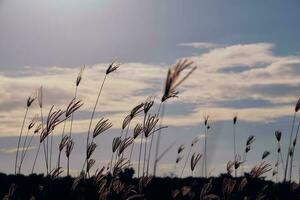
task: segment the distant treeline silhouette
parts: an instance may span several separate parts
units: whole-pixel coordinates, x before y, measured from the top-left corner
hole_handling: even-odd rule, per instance
[[[266,181],[260,178],[252,178],[249,176],[235,178],[226,174],[220,175],[219,177],[203,178],[197,178],[189,177],[184,179],[167,177],[163,178],[152,178],[147,182],[141,178],[133,178],[134,169],[127,169],[119,174],[118,181],[114,183],[114,187],[110,183],[114,178],[109,174],[103,178],[105,183],[100,187],[104,187],[100,189],[95,177],[80,180],[74,188],[75,178],[69,177],[60,177],[54,178],[47,176],[33,174],[28,176],[18,175],[12,175],[0,174],[0,195],[1,199],[8,199],[12,200],[23,199],[39,200],[37,199],[52,199],[97,200],[101,199],[112,200],[120,200],[139,199],[156,200],[160,199],[165,200],[185,200],[224,199],[279,199],[300,199],[300,188],[298,184],[293,184],[285,182],[281,183],[275,183],[271,181]]]

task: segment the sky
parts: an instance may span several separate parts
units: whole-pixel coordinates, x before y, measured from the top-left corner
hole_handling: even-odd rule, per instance
[[[300,29],[298,24],[300,4],[299,0],[236,1],[199,0],[181,1],[177,0],[151,1],[131,0],[127,1],[107,0],[29,0],[25,1],[9,0],[0,0],[0,168],[1,172],[12,173],[17,142],[17,137],[20,132],[27,97],[42,85],[44,89],[44,111],[45,115],[53,104],[58,108],[64,108],[73,97],[76,77],[81,67],[86,66],[78,92],[78,98],[82,99],[84,106],[75,114],[74,131],[75,146],[71,163],[72,172],[75,176],[83,163],[83,148],[89,120],[98,90],[108,65],[115,57],[122,63],[121,67],[109,76],[105,84],[96,114],[97,120],[101,117],[109,118],[113,124],[113,128],[96,139],[98,146],[95,155],[97,166],[105,165],[111,157],[111,139],[119,134],[123,119],[133,107],[151,95],[157,96],[156,106],[153,110],[157,109],[167,71],[177,60],[186,58],[192,60],[197,69],[179,88],[179,97],[167,102],[163,124],[169,127],[162,132],[161,151],[174,142],[176,143],[159,163],[159,175],[168,175],[173,172],[177,149],[181,143],[186,145],[185,156],[193,138],[200,136],[200,140],[191,152],[203,153],[203,115],[209,115],[211,127],[208,139],[209,170],[213,176],[225,172],[227,160],[233,159],[232,124],[232,117],[238,115],[237,134],[237,150],[242,156],[248,135],[254,135],[256,139],[245,164],[245,169],[249,171],[255,165],[260,163],[262,154],[266,149],[272,153],[266,160],[274,165],[277,158],[274,131],[280,129],[283,134],[282,141],[284,158],[286,154],[295,104],[300,96],[300,45],[299,41]],[[28,173],[38,144],[36,139],[28,155],[28,159],[24,161],[24,173]],[[299,150],[296,146],[294,177],[297,177],[300,158]],[[30,110],[28,120],[40,111],[35,103]],[[40,155],[37,167],[37,172],[44,172],[44,164]],[[63,129],[60,125],[54,132],[56,142]],[[182,168],[183,161],[177,168],[177,175]],[[183,174],[190,175],[189,166]],[[279,165],[279,177],[282,177],[282,169]],[[138,155],[133,154],[134,166]],[[135,147],[141,145],[137,139]],[[272,170],[267,175],[271,179]],[[200,175],[201,162],[198,170]]]

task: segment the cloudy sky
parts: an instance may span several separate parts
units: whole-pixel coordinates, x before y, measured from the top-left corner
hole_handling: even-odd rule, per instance
[[[132,108],[150,95],[160,97],[167,69],[179,59],[190,58],[198,68],[193,74],[180,88],[179,98],[167,102],[164,124],[169,126],[162,134],[162,150],[173,142],[177,143],[160,163],[159,170],[160,175],[166,175],[173,171],[177,148],[181,144],[189,145],[193,138],[203,134],[203,115],[210,115],[211,131],[208,137],[209,171],[214,175],[225,172],[227,161],[233,158],[232,127],[232,117],[238,114],[237,139],[238,154],[243,154],[245,143],[249,135],[255,135],[256,139],[250,152],[246,165],[247,170],[260,162],[263,151],[268,150],[272,153],[266,160],[274,165],[277,159],[274,132],[279,128],[283,133],[283,153],[285,158],[294,107],[300,95],[300,44],[299,40],[300,28],[296,21],[300,18],[300,2],[296,0],[282,1],[222,1],[212,0],[176,1],[172,0],[162,1],[157,0],[149,1],[132,0],[128,1],[106,0],[29,0],[25,1],[11,0],[0,0],[0,157],[0,170],[11,174],[14,159],[17,136],[20,132],[27,97],[41,85],[44,89],[45,114],[52,105],[63,109],[73,97],[75,80],[81,66],[87,65],[77,94],[84,102],[82,109],[76,114],[74,126],[75,148],[71,164],[73,174],[77,174],[83,161],[83,146],[93,105],[100,85],[109,62],[116,57],[122,64],[119,70],[108,77],[96,114],[97,118],[104,117],[110,118],[114,125],[112,130],[97,138],[98,147],[95,157],[98,161],[97,166],[104,165],[111,156],[110,152],[112,137],[119,135],[122,120]],[[36,139],[24,164],[24,173],[28,173],[37,145]],[[202,138],[192,152],[203,152],[203,136]],[[300,161],[299,151],[296,147],[295,164],[296,174]],[[39,111],[36,103],[29,111],[29,119]],[[44,164],[40,156],[37,171],[44,172]],[[60,135],[62,127],[58,127],[53,134]],[[191,172],[187,169],[185,175]],[[281,177],[282,168],[279,172]]]

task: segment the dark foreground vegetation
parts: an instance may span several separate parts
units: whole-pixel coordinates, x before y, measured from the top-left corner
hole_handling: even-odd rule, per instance
[[[81,179],[69,177],[58,177],[54,178],[49,176],[39,175],[34,174],[29,176],[19,175],[12,175],[0,174],[0,195],[1,199],[79,199],[85,199],[90,200],[97,199],[144,199],[153,200],[162,199],[166,200],[171,199],[258,199],[300,199],[300,189],[299,184],[293,183],[275,183],[271,181],[267,181],[260,178],[252,178],[249,176],[234,178],[229,175],[222,175],[219,177],[213,177],[208,179],[204,178],[172,178],[168,177],[164,178],[132,178],[133,174],[133,170],[128,169],[121,173],[117,178],[113,178],[109,175],[100,177],[83,178]]]

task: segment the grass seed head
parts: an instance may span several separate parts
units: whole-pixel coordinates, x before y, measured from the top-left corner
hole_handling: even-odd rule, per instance
[[[132,109],[130,113],[131,120],[141,112],[144,110],[144,103],[141,103],[139,104]]]
[[[169,69],[167,75],[166,79],[165,84],[163,95],[161,99],[161,102],[163,102],[170,98],[177,97],[178,94],[177,87],[193,73],[196,69],[196,67],[193,67],[185,76],[180,79],[180,75],[182,71],[183,71],[189,67],[193,64],[193,61],[187,60],[189,59],[185,59],[183,60],[179,60],[174,66]]]
[[[43,88],[41,85],[37,92],[37,96],[39,107],[42,108],[43,106]]]
[[[28,130],[32,129],[34,127],[38,120],[38,116],[36,114],[31,120],[28,126]]]
[[[276,130],[275,133],[276,140],[279,142],[281,140],[282,132],[280,130]]]
[[[87,153],[87,159],[89,159],[95,150],[97,146],[97,144],[93,142],[92,142],[88,144]]]
[[[87,168],[87,172],[91,171],[90,170],[94,165],[96,161],[95,159],[89,159],[88,161]]]
[[[237,122],[237,116],[236,114],[233,118],[233,124],[235,125]]]
[[[69,139],[66,146],[66,152],[65,150],[66,156],[67,157],[69,157],[74,147],[74,143],[73,139]]]
[[[123,153],[125,149],[133,143],[133,138],[131,137],[127,137],[129,138],[124,138],[126,139],[122,140],[119,146],[118,156],[119,156]]]
[[[108,121],[110,120],[108,119],[101,118],[98,122],[94,129],[93,134],[93,138],[97,137],[100,134],[106,131],[112,127],[112,123]]]
[[[177,153],[180,154],[185,148],[185,144],[184,146],[183,144],[179,146]]]
[[[142,132],[143,128],[143,125],[139,123],[137,124],[136,125],[134,129],[134,134],[133,135],[134,139],[138,137]]]
[[[154,99],[151,95],[150,97],[148,97],[144,103],[144,114],[147,114],[154,104]]]
[[[35,100],[37,98],[35,94],[32,94],[32,95],[28,97],[27,102],[26,106],[27,104],[27,107],[30,107]]]
[[[145,124],[144,128],[143,126],[145,137],[147,138],[151,133],[155,127],[159,120],[159,119],[156,115],[152,115],[151,117],[150,113],[147,117]]]
[[[262,156],[262,160],[269,156],[270,155],[270,151],[264,151]]]
[[[118,69],[120,67],[121,63],[117,62],[117,60],[114,60],[109,66],[106,71],[106,75],[107,75]]]
[[[251,145],[255,140],[255,136],[251,135],[250,135],[247,140],[246,142],[246,146]]]
[[[183,156],[178,156],[176,159],[175,163],[176,162],[177,165],[183,158]]]
[[[194,152],[191,158],[191,169],[193,172],[197,164],[200,160],[202,156],[200,153],[196,154]]]
[[[82,106],[83,106],[83,104],[81,100],[76,100],[75,98],[73,99],[72,99],[70,103],[69,103],[65,112],[65,117],[68,118],[76,111]]]
[[[65,137],[64,135],[60,142],[59,147],[59,151],[61,151],[65,148],[68,143],[69,139],[69,137],[65,135]]]
[[[76,87],[78,87],[82,79],[82,75],[85,69],[85,65],[82,67],[81,68],[77,76],[76,83]]]
[[[300,108],[300,97],[296,104],[295,108],[295,112],[298,112]]]
[[[121,142],[122,141],[120,137],[116,137],[113,139],[112,146],[112,150],[113,154],[119,147]]]

